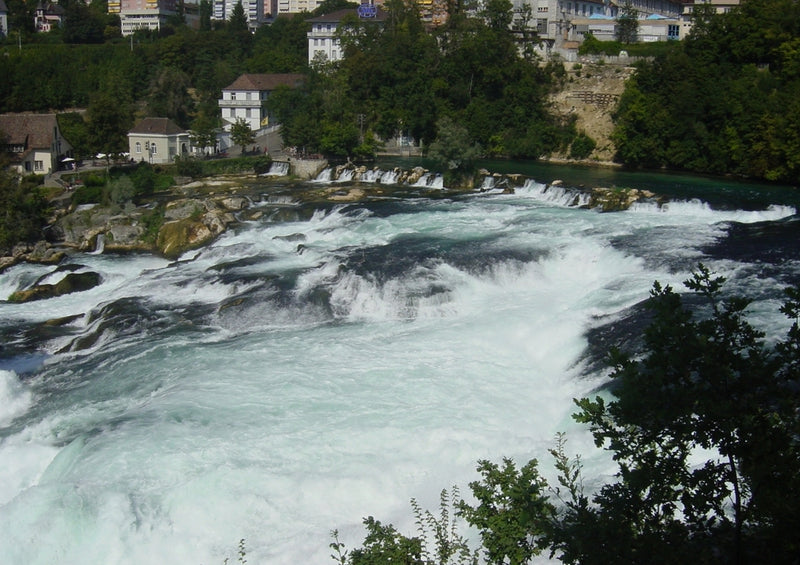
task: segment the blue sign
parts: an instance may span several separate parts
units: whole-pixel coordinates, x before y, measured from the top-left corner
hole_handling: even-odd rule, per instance
[[[371,4],[365,3],[359,6],[357,10],[359,17],[363,19],[370,18],[375,18],[377,15],[377,7]]]

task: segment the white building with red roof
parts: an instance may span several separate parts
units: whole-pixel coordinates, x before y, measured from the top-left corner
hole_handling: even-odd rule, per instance
[[[62,135],[55,114],[43,114],[22,113],[18,114],[0,114],[0,148],[11,155],[11,163],[21,174],[48,174],[58,169],[63,158],[71,154],[72,147]]]
[[[218,101],[221,112],[224,130],[230,133],[231,126],[240,118],[245,120],[253,131],[257,131],[268,126],[275,125],[265,106],[271,92],[281,86],[295,88],[301,84],[305,77],[301,74],[242,74],[234,82],[222,90],[222,98]]]

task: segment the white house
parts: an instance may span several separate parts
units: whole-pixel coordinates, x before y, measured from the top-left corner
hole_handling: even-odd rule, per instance
[[[222,90],[222,98],[218,102],[220,107],[224,130],[229,133],[232,125],[240,118],[245,120],[253,131],[269,126],[273,120],[265,108],[265,103],[271,92],[280,86],[285,86],[293,88],[299,86],[305,78],[303,74],[243,74],[231,84]]]
[[[48,174],[58,169],[63,159],[71,154],[72,147],[61,134],[57,119],[55,114],[1,114],[0,119],[0,131],[4,136],[0,141],[0,146],[11,155],[11,163],[21,174]]]
[[[182,129],[168,118],[151,117],[140,120],[128,134],[130,157],[136,161],[144,161],[154,164],[165,164],[172,163],[177,155],[188,155],[190,150],[190,136],[188,132]]]
[[[40,1],[37,5],[35,9],[34,25],[37,32],[48,32],[55,28],[60,27],[63,22],[65,15],[65,9],[58,4],[50,2],[44,2]]]
[[[336,32],[343,19],[347,16],[354,16],[366,21],[384,22],[388,14],[377,6],[370,4],[363,4],[357,9],[353,8],[339,10],[326,15],[315,17],[308,20],[311,25],[311,30],[307,32],[308,44],[308,61],[310,65],[316,60],[324,62],[333,62],[341,60],[343,56],[340,43],[336,37]]]

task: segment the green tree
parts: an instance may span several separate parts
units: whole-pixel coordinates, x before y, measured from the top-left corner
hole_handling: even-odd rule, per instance
[[[6,170],[0,166],[0,251],[4,254],[9,252],[13,246],[19,243],[36,241],[42,237],[42,228],[45,222],[48,207],[40,187],[41,179],[30,178],[22,179]]]
[[[63,39],[65,43],[102,43],[104,40],[104,32],[105,24],[104,17],[93,12],[89,5],[79,1],[75,1],[67,4],[65,12],[65,20],[63,34]]]
[[[219,128],[219,120],[215,117],[202,113],[192,122],[192,126],[190,132],[191,144],[199,148],[205,153],[206,148],[215,148],[217,140],[217,132]]]
[[[59,127],[65,139],[69,142],[73,149],[74,154],[79,157],[86,157],[92,155],[90,144],[89,131],[88,125],[81,114],[76,112],[69,112],[71,113],[58,114],[58,119]]]
[[[210,31],[212,28],[211,23],[211,19],[213,12],[213,7],[210,0],[201,0],[198,7],[199,15],[199,25],[201,31]]]
[[[127,151],[127,134],[132,126],[132,118],[128,106],[111,92],[101,91],[92,97],[87,112],[89,135],[89,145],[93,153],[103,153],[107,155],[117,154]]]
[[[175,67],[164,67],[156,74],[151,82],[147,98],[147,109],[148,115],[156,117],[166,117],[171,119],[182,128],[188,128],[191,121],[191,116],[194,112],[194,100],[188,91],[191,87],[189,75]]]
[[[228,30],[232,33],[248,33],[248,23],[247,16],[242,5],[241,0],[239,0],[233,7],[228,23]]]
[[[443,117],[437,122],[438,130],[438,135],[435,141],[429,146],[429,156],[442,166],[445,170],[457,175],[464,175],[473,171],[475,161],[481,154],[480,146],[473,142],[466,128],[455,122],[448,117]]]
[[[638,40],[638,34],[639,24],[638,20],[639,12],[633,6],[630,0],[626,0],[625,4],[621,7],[616,21],[615,34],[617,41],[626,44],[636,43]]]
[[[509,459],[504,459],[502,466],[485,460],[479,462],[478,470],[483,480],[470,483],[471,490],[478,503],[474,507],[462,500],[458,504],[460,515],[470,524],[479,529],[487,563],[522,565],[541,552],[544,546],[541,542],[543,534],[547,531],[548,520],[555,510],[547,496],[547,483],[539,474],[537,460],[532,460],[518,470],[515,463]]]
[[[247,121],[242,118],[237,118],[236,122],[231,127],[231,136],[233,143],[240,146],[242,155],[246,154],[246,146],[255,143],[256,138],[255,134]]]

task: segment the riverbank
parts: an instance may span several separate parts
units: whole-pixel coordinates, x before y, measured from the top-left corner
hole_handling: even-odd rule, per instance
[[[215,176],[196,180],[182,179],[168,191],[156,194],[136,206],[91,204],[75,206],[71,203],[71,192],[65,191],[51,199],[56,208],[51,223],[45,230],[46,239],[35,243],[16,245],[9,256],[0,257],[0,272],[20,262],[58,264],[72,252],[119,253],[149,253],[175,260],[187,251],[207,245],[228,230],[242,222],[256,220],[292,202],[316,202],[322,207],[373,199],[421,197],[448,198],[469,193],[512,193],[532,178],[514,173],[496,173],[483,169],[476,174],[473,185],[462,187],[445,187],[441,175],[420,166],[405,169],[398,167],[385,168],[348,164],[326,168],[327,161],[294,159],[291,163],[291,172],[305,171],[304,177],[315,176],[316,180],[298,178],[276,162],[282,174],[264,174],[244,173]],[[583,205],[607,210],[621,209],[642,198],[653,198],[653,193],[625,190],[595,188],[587,191]],[[542,186],[563,191],[560,180],[554,179]]]

